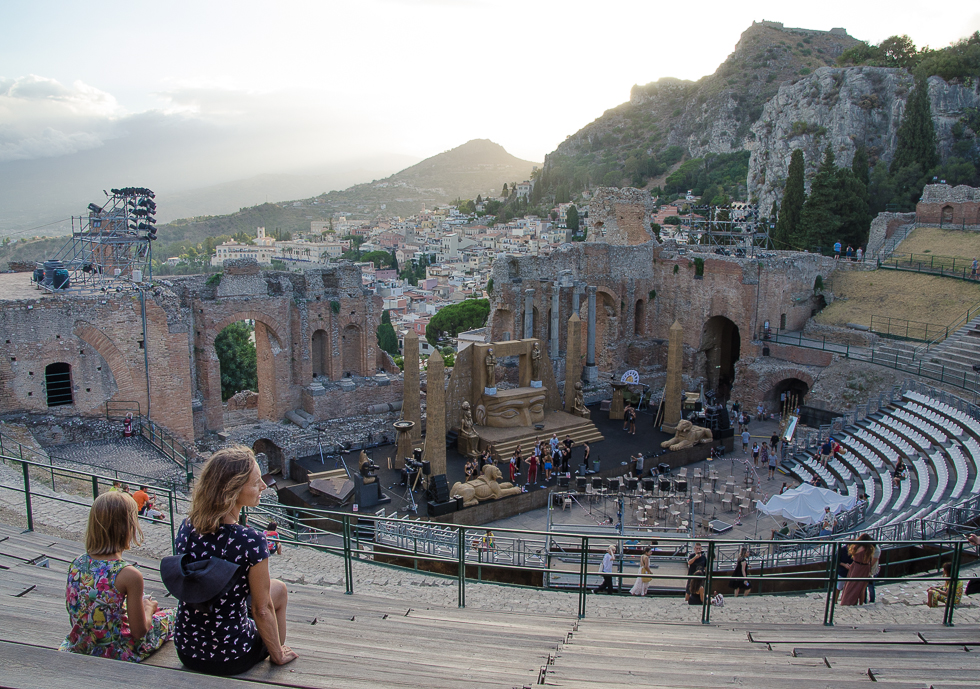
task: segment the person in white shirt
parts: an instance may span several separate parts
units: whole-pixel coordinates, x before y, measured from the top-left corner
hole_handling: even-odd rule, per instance
[[[602,563],[600,568],[600,572],[603,577],[603,583],[594,591],[597,593],[605,591],[611,594],[614,593],[612,572],[613,562],[616,551],[615,545],[610,545],[603,557]]]

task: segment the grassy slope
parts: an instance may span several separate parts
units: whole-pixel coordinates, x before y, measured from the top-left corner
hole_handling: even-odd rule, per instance
[[[937,227],[921,227],[916,229],[898,246],[895,256],[897,258],[903,254],[932,254],[938,256],[960,257],[972,260],[973,257],[980,257],[980,232],[973,231],[941,229]]]
[[[980,302],[980,285],[953,279],[901,271],[878,270],[870,272],[840,271],[834,275],[829,286],[836,300],[816,316],[817,323],[836,325],[851,323],[870,325],[873,314],[877,324],[878,316],[944,325],[961,318],[968,309]]]

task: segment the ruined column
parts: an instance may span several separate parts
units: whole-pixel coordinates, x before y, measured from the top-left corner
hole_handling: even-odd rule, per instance
[[[598,372],[595,360],[596,332],[596,295],[597,287],[593,285],[587,286],[588,299],[587,348],[586,365],[583,374],[583,379],[589,383],[594,383],[598,377]]]
[[[524,338],[534,338],[533,327],[533,301],[534,289],[525,289],[524,308]]]
[[[573,313],[567,322],[567,337],[565,367],[565,397],[564,410],[570,413],[574,405],[574,393],[573,389],[574,383],[580,379],[582,372],[581,349],[581,320],[577,313]]]
[[[683,329],[679,322],[675,320],[669,331],[667,374],[664,396],[664,417],[661,429],[665,432],[673,433],[681,417],[681,399],[683,392],[683,383],[682,379],[683,367]]]
[[[427,391],[426,442],[425,440],[423,459],[430,462],[432,476],[446,474],[446,434],[445,379],[445,369],[442,355],[435,351],[428,360]]]
[[[549,344],[550,350],[549,354],[552,359],[556,359],[559,354],[559,326],[560,322],[559,317],[560,302],[559,297],[560,293],[559,284],[556,280],[553,284],[552,296],[551,319],[551,336]]]
[[[411,328],[404,338],[404,379],[402,420],[411,421],[415,424],[410,432],[410,436],[413,441],[419,441],[421,437],[420,375],[419,368],[419,336]]]
[[[582,286],[583,283],[579,281],[575,281],[573,284],[573,296],[572,309],[573,313],[578,314],[580,309],[580,298]]]

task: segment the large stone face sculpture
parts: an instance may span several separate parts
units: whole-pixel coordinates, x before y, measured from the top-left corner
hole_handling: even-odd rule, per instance
[[[488,464],[483,469],[481,476],[466,483],[458,482],[453,485],[450,491],[452,497],[459,496],[463,497],[465,507],[476,506],[482,501],[504,497],[521,493],[521,489],[508,482],[500,482],[502,475],[501,471],[493,464]]]
[[[694,425],[689,421],[684,419],[678,422],[674,438],[670,440],[662,442],[660,447],[675,451],[688,448],[701,443],[713,441],[713,436],[710,429]]]

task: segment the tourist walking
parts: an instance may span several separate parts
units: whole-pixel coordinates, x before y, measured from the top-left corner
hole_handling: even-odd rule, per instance
[[[777,431],[774,431],[770,438],[770,448],[772,451],[776,451],[778,447],[779,439],[779,435]]]
[[[615,545],[610,545],[603,557],[600,569],[600,573],[603,577],[603,581],[599,588],[596,589],[594,593],[599,593],[603,591],[611,594],[614,593],[613,586],[612,568],[616,550]]]
[[[652,553],[652,547],[646,547],[643,552],[640,559],[640,563],[639,574],[630,590],[630,594],[634,596],[646,596],[652,578],[644,575],[652,574],[650,567],[650,556]]]
[[[862,248],[862,247],[859,246],[856,251],[856,261],[860,263],[863,261],[864,252]]]
[[[90,508],[85,538],[85,553],[73,560],[69,567],[66,590],[66,606],[72,627],[60,647],[62,651],[132,662],[141,662],[165,643],[173,633],[176,609],[159,610],[157,602],[149,596],[144,597],[144,579],[140,571],[122,559],[122,552],[142,543],[143,536],[139,523],[136,503],[130,496],[118,491],[111,491],[97,497]]]
[[[840,602],[841,606],[864,604],[866,590],[868,582],[859,579],[866,579],[870,576],[874,547],[870,536],[864,533],[848,546],[848,552],[852,560],[850,564],[846,566],[848,570],[847,580],[843,589]]]
[[[699,570],[703,571],[706,567],[707,563],[707,559],[703,551],[702,546],[699,542],[695,542],[693,551],[689,556],[687,560],[688,569],[687,573],[689,577]],[[685,599],[690,595],[690,587],[686,588]]]
[[[748,454],[750,438],[751,438],[748,430],[744,430],[741,435],[743,454]]]
[[[758,443],[753,443],[752,450],[753,466],[758,467],[759,458],[760,450]]]
[[[833,247],[834,253],[834,259],[835,261],[840,259],[842,245],[840,241],[836,241]]]
[[[628,414],[627,418],[628,426],[628,433],[632,435],[636,435],[636,421],[637,411],[631,404],[628,408]]]
[[[734,592],[736,598],[742,591],[744,596],[748,595],[751,589],[751,582],[748,578],[750,574],[747,560],[749,555],[748,547],[741,550],[729,583]]]
[[[971,279],[977,279],[978,273],[978,267],[980,267],[980,264],[978,264],[978,259],[975,257],[972,262],[971,269]]]
[[[532,454],[525,462],[528,466],[527,477],[527,484],[530,485],[536,483],[539,460],[538,456],[536,454]]]
[[[852,246],[848,245],[845,252],[846,260],[850,262],[853,261],[853,250]]]
[[[769,452],[766,464],[768,465],[768,479],[772,481],[775,477],[775,473],[777,466],[778,455],[774,452]]]

